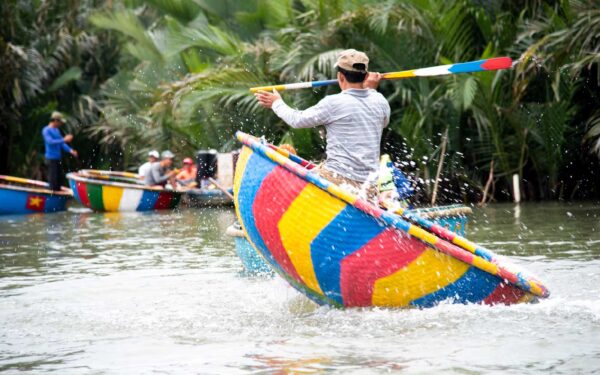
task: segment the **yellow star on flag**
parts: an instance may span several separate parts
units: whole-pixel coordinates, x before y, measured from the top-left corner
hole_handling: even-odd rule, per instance
[[[29,206],[34,207],[41,207],[42,201],[43,200],[39,197],[35,196],[34,197],[30,197],[29,202]]]

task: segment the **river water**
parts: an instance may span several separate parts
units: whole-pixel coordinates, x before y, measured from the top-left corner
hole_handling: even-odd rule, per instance
[[[184,209],[174,212],[120,214],[116,213],[94,213],[76,207],[58,214],[0,217],[0,371],[10,373],[107,374],[317,373],[340,372],[353,374],[374,373],[445,373],[468,374],[581,373],[600,372],[600,206],[592,204],[553,204],[495,205],[476,210],[468,228],[469,237],[525,266],[547,283],[553,295],[540,303],[514,306],[442,305],[426,310],[353,309],[345,310],[317,307],[278,278],[249,278],[240,273],[242,265],[235,255],[233,242],[224,235],[225,228],[235,219],[232,209]]]

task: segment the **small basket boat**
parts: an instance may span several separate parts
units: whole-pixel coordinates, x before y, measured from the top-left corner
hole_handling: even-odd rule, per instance
[[[242,264],[245,274],[252,275],[273,275],[274,273],[252,246],[248,240],[247,240],[241,227],[238,223],[234,223],[226,229],[226,234],[234,239],[236,253]]]
[[[236,213],[249,241],[275,271],[283,277],[294,287],[317,303],[341,307],[377,306],[390,307],[431,307],[443,301],[458,303],[509,304],[529,301],[549,296],[547,288],[538,280],[509,263],[503,258],[423,218],[406,211],[402,216],[379,209],[316,174],[308,162],[244,133],[238,132],[237,137],[244,145],[235,173],[234,190]]]
[[[4,215],[9,214],[51,213],[65,210],[66,202],[73,197],[71,190],[63,187],[60,191],[52,191],[47,183],[42,181],[26,179],[17,177],[0,175],[0,214]]]
[[[174,209],[180,201],[181,193],[163,188],[147,186],[140,181],[137,175],[132,173],[94,170],[82,170],[76,173],[68,173],[67,177],[76,199],[83,205],[96,211],[116,212],[139,211],[147,211],[165,209]]]

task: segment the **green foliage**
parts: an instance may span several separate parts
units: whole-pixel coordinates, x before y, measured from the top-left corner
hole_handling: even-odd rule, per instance
[[[232,135],[239,129],[295,145],[304,157],[322,158],[324,145],[322,129],[292,130],[270,112],[260,108],[247,88],[269,83],[327,79],[334,76],[333,65],[340,49],[355,48],[368,52],[371,70],[387,72],[508,55],[520,60],[514,70],[380,83],[380,90],[392,105],[392,120],[383,137],[395,143],[382,146],[415,163],[412,172],[428,190],[437,166],[443,134],[448,131],[447,154],[443,175],[457,182],[467,182],[477,190],[484,185],[493,164],[496,198],[502,199],[514,172],[528,181],[527,198],[572,197],[580,188],[580,181],[589,177],[590,152],[600,155],[599,95],[600,75],[600,13],[594,0],[494,2],[417,0],[400,1],[310,0],[150,0],[113,0],[110,7],[100,7],[92,0],[82,2],[77,13],[57,4],[52,9],[65,23],[36,23],[41,13],[19,11],[2,30],[35,23],[38,38],[12,35],[28,43],[0,39],[2,70],[14,83],[0,82],[0,91],[10,104],[13,121],[32,102],[39,112],[71,106],[87,136],[102,146],[102,153],[120,153],[124,167],[134,166],[149,148],[171,148],[181,156],[202,148],[231,149],[237,147]],[[338,88],[283,92],[285,101],[304,109]],[[100,39],[110,42],[112,54],[99,55]],[[34,150],[39,143],[22,148]],[[102,113],[98,119],[90,113]]]

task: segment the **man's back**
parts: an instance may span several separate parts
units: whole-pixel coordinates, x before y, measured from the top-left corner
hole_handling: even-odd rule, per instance
[[[147,171],[147,172],[144,176],[144,181],[145,185],[153,186],[156,185],[164,185],[168,179],[165,175],[165,169],[161,166],[160,162],[155,162],[150,164],[150,166]]]
[[[378,169],[381,137],[383,128],[389,123],[390,113],[390,107],[384,96],[372,89],[346,89],[340,93],[323,98],[318,104],[303,111],[294,110],[280,100],[273,104],[273,111],[293,128],[305,128],[325,125],[327,133],[327,157],[325,168],[352,180],[363,182],[367,180],[370,173],[376,173]]]
[[[381,94],[374,90],[360,89],[347,89],[338,94],[329,96],[323,99],[324,104],[328,107],[329,116],[324,123],[327,133],[327,159],[325,167],[330,170],[357,181],[364,181],[368,179],[370,173],[376,173],[380,154],[380,145],[383,128],[388,124],[390,116],[390,108],[388,102]]]

